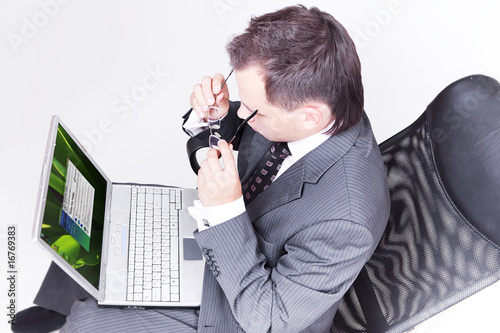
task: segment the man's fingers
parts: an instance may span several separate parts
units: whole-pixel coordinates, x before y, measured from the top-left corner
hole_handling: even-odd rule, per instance
[[[213,82],[213,86],[212,88],[213,94],[217,95],[218,94],[221,92],[221,88],[223,83],[225,79],[224,76],[220,73],[216,73],[214,76]],[[226,84],[224,88],[227,90],[226,86]]]
[[[202,107],[198,102],[198,100],[195,93],[196,87],[196,85],[193,90],[193,92],[190,97],[190,102],[191,106],[201,119],[203,119],[206,117],[205,113],[202,109]]]
[[[207,154],[207,159],[205,160],[207,164],[207,167],[210,168],[210,173],[211,171],[212,176],[216,176],[220,174],[223,170],[221,166],[219,161],[220,153],[217,149],[210,149]]]
[[[215,99],[214,95],[212,91],[212,87],[213,81],[211,77],[207,76],[206,76],[202,78],[201,85],[202,91],[204,98],[204,107],[206,106],[207,107],[212,105],[215,103]]]
[[[232,175],[236,174],[236,165],[235,163],[233,154],[231,149],[228,144],[225,140],[219,140],[218,145],[223,160],[224,166],[225,171],[226,171]]]

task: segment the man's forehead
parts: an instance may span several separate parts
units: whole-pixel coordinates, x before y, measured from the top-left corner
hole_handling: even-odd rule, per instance
[[[250,109],[254,108],[253,103],[260,103],[267,102],[267,99],[263,77],[263,75],[258,72],[258,68],[254,67],[249,67],[239,70],[235,70],[235,75],[241,100],[243,105]]]

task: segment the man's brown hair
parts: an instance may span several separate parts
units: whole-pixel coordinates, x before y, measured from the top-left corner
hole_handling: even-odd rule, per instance
[[[337,134],[357,124],[362,117],[364,105],[363,88],[361,76],[361,67],[354,43],[343,26],[329,14],[321,11],[315,7],[308,9],[301,5],[287,7],[275,12],[252,18],[248,27],[243,34],[235,37],[227,46],[232,67],[237,70],[253,65],[259,65],[263,70],[267,98],[272,104],[290,111],[294,110],[311,101],[322,102],[329,106],[336,123],[328,133]]]

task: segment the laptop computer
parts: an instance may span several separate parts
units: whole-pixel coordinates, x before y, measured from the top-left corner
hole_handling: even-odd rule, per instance
[[[197,197],[197,190],[157,185],[120,184],[111,182],[79,142],[58,117],[54,116],[51,122],[39,189],[33,233],[34,240],[43,247],[61,268],[96,299],[101,306],[136,307],[196,307],[200,305],[204,265],[202,254],[193,237],[193,232],[197,227],[196,222],[189,214],[187,209]]]

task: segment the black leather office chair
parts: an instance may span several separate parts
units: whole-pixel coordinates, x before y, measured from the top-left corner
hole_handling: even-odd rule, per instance
[[[332,332],[405,332],[434,315],[484,288],[500,279],[500,83],[484,75],[474,75],[456,81],[441,92],[428,107],[421,117],[407,128],[381,144],[380,148],[387,168],[392,206],[387,229],[376,251],[342,301],[332,327]]]

